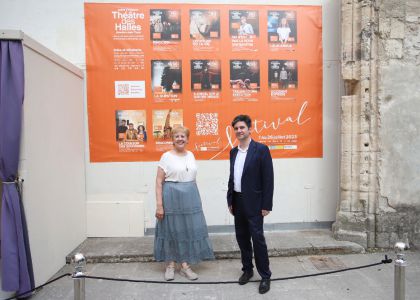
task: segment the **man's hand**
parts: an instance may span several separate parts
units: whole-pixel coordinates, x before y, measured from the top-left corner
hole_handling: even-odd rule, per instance
[[[271,211],[266,210],[262,210],[262,215],[263,217],[267,216],[270,212]]]
[[[227,208],[229,208],[229,212],[233,215],[234,215],[232,205]]]

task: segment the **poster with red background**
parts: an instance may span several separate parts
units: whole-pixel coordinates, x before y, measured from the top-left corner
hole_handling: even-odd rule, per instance
[[[273,158],[315,158],[323,156],[322,107],[322,13],[320,6],[240,5],[200,4],[157,4],[85,3],[88,120],[89,128],[90,162],[157,161],[163,152],[171,148],[170,134],[173,127],[184,125],[190,129],[189,150],[193,151],[198,160],[227,159],[231,148],[237,144],[230,123],[237,114],[249,114],[253,121],[252,138],[269,146]]]

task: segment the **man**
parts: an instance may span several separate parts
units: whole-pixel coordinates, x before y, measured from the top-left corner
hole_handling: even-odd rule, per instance
[[[288,85],[288,74],[284,67],[285,66],[283,66],[280,72],[280,80],[282,84],[282,88],[285,89],[287,89]]]
[[[130,123],[128,124],[129,126],[126,132],[126,140],[136,140],[138,139],[137,135],[137,131],[134,127],[133,123]]]
[[[120,122],[119,126],[117,128],[117,140],[120,141],[124,140],[125,138],[125,134],[128,128],[126,125],[126,120],[122,119]]]
[[[269,291],[271,272],[269,266],[269,261],[267,247],[265,240],[263,228],[264,217],[267,216],[272,209],[272,202],[274,186],[274,178],[272,160],[268,147],[251,139],[251,120],[249,116],[245,115],[238,115],[233,119],[232,124],[236,137],[239,141],[239,145],[230,151],[230,172],[227,196],[227,200],[230,213],[234,215],[236,238],[241,251],[242,269],[243,273],[239,279],[239,284],[242,285],[247,283],[253,275],[252,252],[254,248],[254,256],[257,270],[262,279],[259,286],[259,293],[263,294]]]
[[[201,83],[201,89],[204,90],[210,90],[211,88],[211,84],[209,68],[206,64],[202,72]]]
[[[173,75],[173,71],[171,70],[170,66],[165,66],[162,73],[161,78],[161,85],[163,89],[164,92],[169,92],[173,91],[173,84],[175,80]]]
[[[238,35],[254,35],[254,31],[252,25],[249,23],[247,23],[247,17],[244,15],[243,14],[240,18],[240,22],[241,24],[238,30]]]
[[[158,33],[162,33],[163,31],[163,25],[160,18],[157,18],[153,26],[154,32]]]

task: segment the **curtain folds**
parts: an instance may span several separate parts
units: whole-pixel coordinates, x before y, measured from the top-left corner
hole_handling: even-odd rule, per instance
[[[23,205],[17,182],[22,116],[22,109],[24,94],[24,74],[23,47],[21,41],[0,40],[0,177],[3,183],[3,188],[1,218],[1,233],[2,289],[6,291],[14,291],[18,294],[25,292],[34,288],[34,280],[27,228]]]

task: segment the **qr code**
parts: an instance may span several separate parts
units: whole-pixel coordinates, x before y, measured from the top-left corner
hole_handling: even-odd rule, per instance
[[[117,87],[117,95],[120,96],[125,96],[130,94],[130,88],[129,84],[118,84]]]
[[[218,113],[196,113],[196,135],[199,136],[214,135],[218,135]]]

